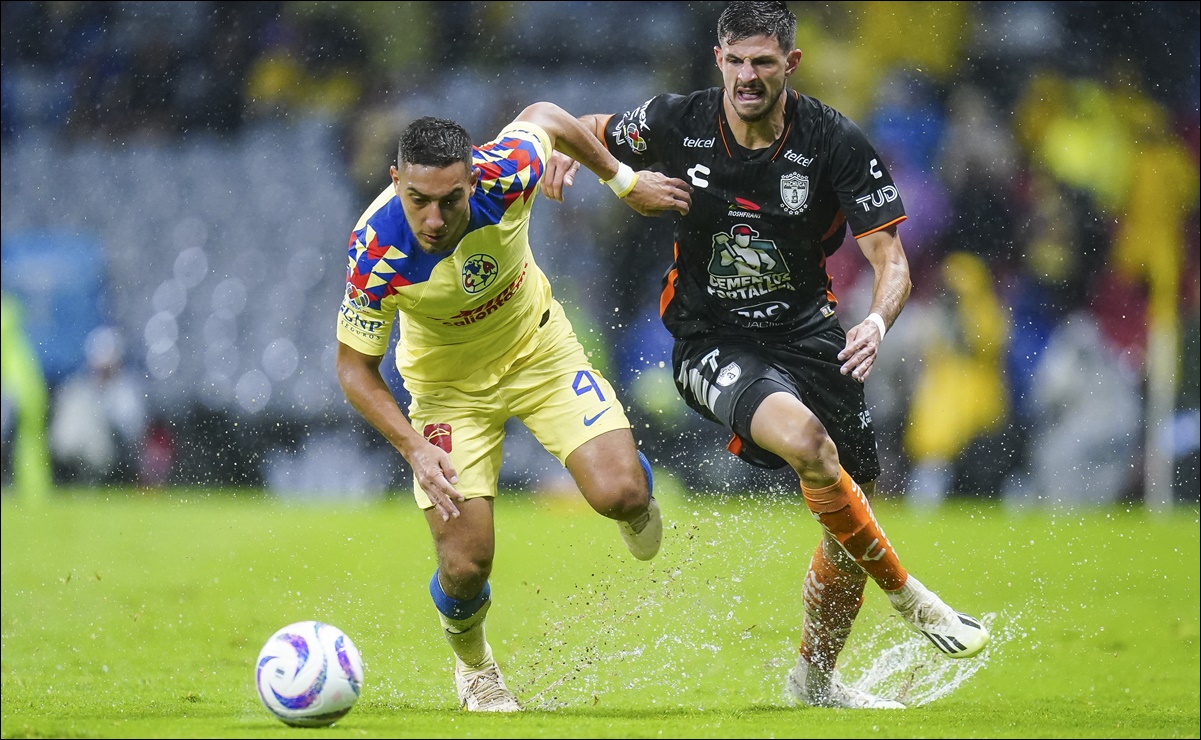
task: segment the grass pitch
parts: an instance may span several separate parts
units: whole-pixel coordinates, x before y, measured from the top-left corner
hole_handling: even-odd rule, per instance
[[[841,667],[847,681],[910,704],[903,713],[793,708],[781,691],[799,639],[800,579],[819,535],[799,498],[659,495],[668,528],[661,556],[648,565],[627,556],[615,526],[572,499],[504,494],[497,505],[498,546],[488,635],[510,684],[528,709],[518,716],[479,716],[457,711],[450,657],[426,589],[435,565],[424,519],[408,499],[357,506],[294,505],[246,492],[180,492],[156,497],[110,492],[67,492],[36,510],[5,499],[2,511],[2,737],[611,737],[1199,737],[1199,527],[1196,507],[1161,516],[1123,508],[1017,513],[986,505],[950,505],[936,515],[910,512],[892,500],[877,503],[877,514],[907,567],[953,606],[982,618],[992,629],[994,643],[978,658],[951,662],[903,626],[872,583]],[[304,619],[324,620],[346,630],[365,656],[365,694],[348,717],[324,731],[287,728],[261,708],[252,681],[253,663],[263,643],[277,628]]]

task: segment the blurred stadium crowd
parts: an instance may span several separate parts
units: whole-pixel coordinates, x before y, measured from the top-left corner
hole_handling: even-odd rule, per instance
[[[408,487],[407,468],[345,404],[333,374],[334,318],[342,292],[346,236],[364,206],[387,184],[399,129],[420,114],[455,118],[482,143],[528,103],[549,99],[576,114],[626,111],[657,92],[685,92],[719,83],[710,51],[722,2],[172,2],[4,2],[2,8],[2,239],[4,307],[4,478],[19,479],[23,460],[49,458],[54,482],[262,486],[300,496],[368,496]],[[791,83],[860,122],[889,164],[910,214],[901,231],[913,272],[914,296],[888,337],[868,387],[884,469],[880,490],[929,507],[950,496],[999,497],[1010,503],[1092,503],[1164,499],[1197,502],[1199,437],[1198,2],[853,2],[793,3],[804,60]],[[725,452],[721,430],[691,414],[676,397],[669,373],[669,339],[657,319],[658,290],[670,253],[670,221],[637,217],[590,178],[580,178],[566,203],[538,205],[530,241],[592,357],[624,393],[647,455],[693,490],[793,489],[789,475],[754,471]],[[829,262],[845,325],[866,314],[872,271],[851,240]],[[564,473],[517,427],[506,452],[506,485],[560,487]]]

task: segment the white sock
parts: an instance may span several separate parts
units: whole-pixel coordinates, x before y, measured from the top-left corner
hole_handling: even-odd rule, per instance
[[[827,695],[833,679],[833,671],[822,668],[808,661],[800,655],[796,666],[803,672],[805,688],[811,696],[818,694]]]
[[[439,612],[439,618],[447,639],[459,662],[469,670],[478,669],[494,661],[491,649],[486,639],[484,618],[492,602],[489,598],[476,613],[462,620],[450,619]]]
[[[894,609],[900,612],[906,613],[913,610],[919,599],[927,589],[910,573],[901,588],[893,591],[884,591]]]

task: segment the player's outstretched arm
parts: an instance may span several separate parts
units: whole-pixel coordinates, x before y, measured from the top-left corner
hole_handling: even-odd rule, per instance
[[[364,354],[339,341],[336,360],[338,380],[351,406],[391,443],[410,465],[419,483],[445,521],[460,514],[454,502],[466,500],[454,487],[458,477],[446,452],[425,440],[411,425],[400,409],[379,371],[382,357]]]
[[[842,375],[851,374],[857,381],[864,382],[870,374],[885,332],[895,321],[907,301],[912,287],[908,264],[896,225],[861,237],[857,242],[872,266],[874,274],[871,308],[868,317],[848,330],[846,345],[837,358],[845,363],[841,367]]]
[[[547,102],[540,102],[527,107],[516,119],[539,125],[552,139],[554,149],[590,170],[613,189],[616,195],[641,215],[654,215],[668,211],[676,211],[685,215],[690,207],[691,186],[682,180],[651,171],[641,171],[637,173],[617,160],[604,146],[596,132],[555,104]],[[543,193],[555,200],[562,200],[562,188],[573,180],[578,167],[552,156],[542,182]]]
[[[554,152],[547,163],[546,170],[542,179],[542,193],[551,200],[562,202],[564,198],[564,188],[573,185],[575,176],[580,168],[580,163],[568,156],[559,152]],[[578,119],[585,128],[593,133],[597,140],[603,142],[603,124],[612,116],[604,114],[588,114]]]

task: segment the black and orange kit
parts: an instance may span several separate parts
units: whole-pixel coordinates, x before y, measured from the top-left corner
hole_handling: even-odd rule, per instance
[[[723,88],[715,87],[687,95],[663,94],[605,122],[604,139],[610,153],[635,169],[654,169],[692,184],[692,204],[688,215],[676,217],[673,262],[664,277],[660,308],[663,324],[674,337],[673,364],[678,390],[692,409],[734,431],[731,450],[752,464],[774,468],[784,466],[784,461],[750,442],[749,421],[762,398],[780,390],[794,394],[821,420],[836,443],[843,466],[860,483],[876,479],[879,471],[870,413],[860,383],[839,372],[838,352],[845,346],[845,334],[835,314],[837,303],[825,262],[849,233],[857,239],[905,220],[902,199],[881,157],[853,121],[817,100],[786,88],[784,130],[778,140],[764,149],[745,150],[734,139],[722,107]]]

